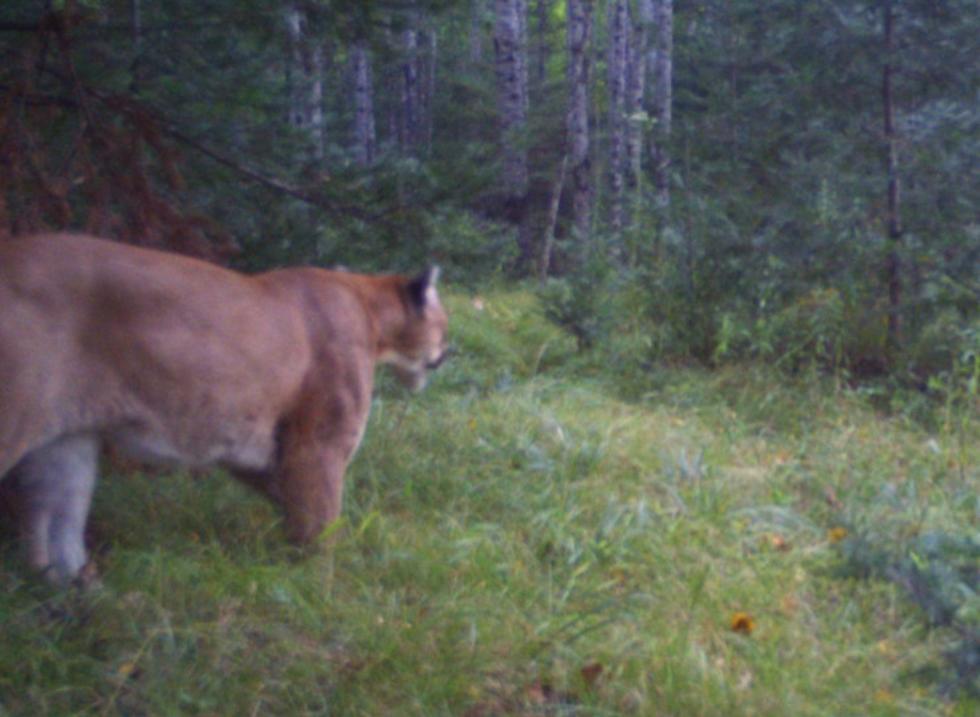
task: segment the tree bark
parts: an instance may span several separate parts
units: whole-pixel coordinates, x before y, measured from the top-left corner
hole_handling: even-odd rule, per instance
[[[902,338],[901,308],[903,289],[900,251],[903,231],[901,217],[899,164],[897,141],[894,120],[894,95],[893,91],[894,65],[894,10],[892,0],[885,0],[883,7],[883,25],[884,61],[882,76],[883,127],[886,146],[885,159],[887,178],[887,234],[889,241],[889,250],[886,262],[889,304],[887,331],[887,341],[890,349],[894,351],[900,347]]]
[[[528,41],[528,5],[527,0],[514,0],[517,15],[518,29],[519,51],[517,55],[522,108],[525,120],[529,113],[529,86]]]
[[[522,59],[523,49],[520,32],[519,7],[517,0],[495,0],[496,19],[494,30],[494,45],[501,142],[504,163],[501,180],[506,194],[521,197],[527,192],[527,156],[522,136],[526,129],[526,84]]]
[[[567,118],[567,135],[569,162],[571,171],[572,213],[572,230],[580,254],[590,236],[592,191],[591,180],[591,166],[589,152],[590,139],[588,117],[589,48],[592,31],[593,0],[568,0],[567,9],[568,21],[567,34],[569,99]]]
[[[519,267],[528,268],[534,257],[532,231],[527,203],[528,179],[526,140],[528,104],[526,51],[525,40],[526,18],[522,19],[522,13],[526,11],[526,0],[495,0],[494,49],[498,98],[500,138],[503,161],[501,176],[502,192],[506,203],[508,218],[518,226]]]
[[[419,97],[418,64],[418,44],[417,30],[413,25],[403,30],[402,35],[402,47],[404,55],[401,67],[402,76],[401,93],[401,113],[399,127],[399,143],[403,150],[414,151],[419,139]]]
[[[673,0],[653,0],[653,18],[655,29],[655,41],[653,45],[651,70],[653,85],[653,100],[650,114],[653,120],[653,128],[649,144],[653,175],[658,207],[662,213],[666,211],[670,202],[670,156],[668,146],[671,133],[672,113],[672,64],[673,42]]]
[[[376,138],[370,54],[367,41],[359,38],[351,48],[351,57],[354,92],[355,123],[354,130],[354,152],[356,164],[363,167],[372,164],[376,155]]]
[[[537,37],[533,77],[536,87],[540,88],[544,85],[547,75],[547,64],[551,54],[549,13],[550,14],[552,0],[537,0],[536,13],[537,26],[536,31]]]
[[[615,0],[608,7],[609,42],[607,63],[608,73],[609,107],[608,130],[609,143],[608,174],[610,197],[610,228],[614,235],[620,234],[623,226],[623,202],[624,174],[623,170],[626,136],[626,119],[625,115],[627,80],[628,14],[628,0]]]
[[[130,68],[130,83],[129,90],[131,94],[138,95],[142,86],[142,15],[141,0],[130,0],[130,24],[133,56]]]
[[[434,24],[431,23],[425,35],[426,43],[425,71],[420,93],[423,119],[422,135],[421,139],[425,143],[426,154],[431,152],[433,138],[434,116],[434,103],[436,83],[436,72],[438,56],[437,34]]]
[[[477,67],[483,64],[485,25],[485,0],[472,0],[470,14],[471,21],[469,39],[469,51],[470,63]]]
[[[551,192],[540,260],[538,267],[538,276],[539,282],[545,282],[551,268],[554,241],[561,196],[563,191],[568,163],[568,155],[564,154],[562,158],[558,175]]]
[[[628,118],[626,130],[625,164],[626,188],[632,205],[636,205],[640,199],[639,194],[641,182],[646,88],[648,31],[653,19],[653,11],[652,0],[640,0],[637,13],[633,20],[631,38],[628,57],[626,111]]]
[[[289,6],[286,11],[286,24],[289,41],[290,54],[287,70],[287,83],[289,91],[289,124],[306,132],[312,153],[317,160],[322,160],[325,152],[323,97],[324,50],[322,41],[310,32],[308,14],[298,6]],[[304,149],[301,158],[307,153]]]

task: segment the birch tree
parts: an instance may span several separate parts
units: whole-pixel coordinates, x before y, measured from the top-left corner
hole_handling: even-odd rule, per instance
[[[421,134],[420,139],[424,144],[427,153],[431,151],[433,137],[434,115],[434,100],[436,92],[436,77],[437,71],[438,49],[436,27],[430,22],[425,34],[425,55],[419,67],[422,72],[422,79],[420,83]]]
[[[418,57],[418,33],[414,24],[415,18],[412,12],[412,18],[409,25],[402,32],[401,37],[402,51],[403,55],[400,67],[401,71],[401,97],[398,133],[399,137],[399,145],[406,151],[413,151],[419,139],[419,122],[420,100]]]
[[[471,7],[469,13],[470,23],[468,39],[468,51],[470,63],[475,66],[479,66],[483,64],[484,48],[484,38],[486,26],[485,0],[471,0]]]
[[[882,91],[883,131],[885,143],[885,161],[887,177],[887,208],[886,213],[887,235],[890,243],[886,266],[889,300],[887,335],[889,347],[893,350],[900,348],[902,326],[901,321],[902,282],[900,253],[903,230],[901,216],[898,144],[894,117],[895,113],[893,83],[895,71],[895,15],[892,0],[884,0],[882,7],[883,47],[884,61],[882,71]]]
[[[549,14],[551,10],[552,0],[537,0],[535,15],[536,15],[536,33],[537,37],[535,45],[534,70],[533,75],[535,86],[539,87],[543,86],[546,79],[548,60],[551,54]]]
[[[290,125],[306,133],[314,158],[321,161],[325,154],[325,129],[323,105],[324,100],[323,89],[325,58],[323,41],[312,30],[308,12],[298,4],[288,6],[284,14],[289,44],[289,60],[287,64],[288,108],[288,120]]]
[[[524,38],[526,22],[522,20],[522,12],[527,10],[524,0],[495,0],[494,48],[501,148],[503,163],[501,178],[503,193],[508,206],[508,212],[519,226],[520,263],[525,264],[531,257],[530,230],[526,204],[528,184],[527,151],[525,145],[528,105],[526,52]]]
[[[620,234],[623,224],[624,155],[626,139],[626,123],[625,118],[627,83],[628,13],[628,0],[613,0],[608,7],[609,42],[607,59],[609,102],[608,133],[609,152],[607,173],[608,173],[610,196],[610,228],[614,234]]]
[[[649,114],[653,121],[649,145],[650,156],[658,206],[663,213],[669,205],[670,201],[669,175],[670,171],[670,157],[668,145],[671,133],[672,113],[673,35],[673,0],[652,0],[655,40],[652,44],[650,54],[651,63],[649,69],[652,75],[652,100]]]
[[[625,145],[625,186],[632,202],[638,202],[641,182],[644,128],[646,119],[645,108],[647,73],[647,50],[649,31],[653,18],[653,0],[639,0],[636,11],[631,20],[631,35],[628,47],[626,111],[627,117]]]
[[[517,17],[518,29],[519,51],[517,55],[517,65],[521,94],[522,109],[526,120],[529,112],[529,72],[528,49],[528,0],[514,0]]]
[[[374,93],[371,69],[370,53],[366,39],[360,38],[354,42],[351,51],[351,70],[354,88],[354,154],[356,163],[361,167],[369,165],[374,161],[376,153],[376,136],[374,110]]]
[[[130,79],[129,90],[131,94],[136,95],[140,93],[142,71],[141,60],[143,42],[142,31],[142,15],[141,0],[130,0],[130,28],[132,43],[132,60],[130,66]]]
[[[567,36],[569,96],[566,125],[572,196],[573,234],[577,242],[585,242],[590,235],[592,190],[588,112],[589,47],[592,33],[593,0],[567,0]]]
[[[526,93],[523,54],[523,47],[517,0],[495,0],[494,50],[502,151],[504,163],[501,182],[510,195],[523,195],[527,185],[527,158],[522,139],[527,120],[525,100]]]

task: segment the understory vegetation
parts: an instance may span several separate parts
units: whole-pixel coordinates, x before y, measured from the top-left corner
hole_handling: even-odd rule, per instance
[[[349,470],[344,518],[317,549],[304,553],[286,545],[273,508],[221,475],[109,474],[98,487],[89,538],[104,584],[91,592],[54,591],[29,574],[9,532],[0,545],[0,715],[741,715],[975,715],[980,651],[977,393],[926,395],[919,403],[855,384],[844,370],[781,369],[777,361],[730,363],[713,370],[650,360],[649,337],[634,337],[627,320],[591,351],[579,351],[575,336],[550,323],[535,292],[510,289],[448,296],[458,354],[423,395],[409,397],[383,378],[363,447]]]

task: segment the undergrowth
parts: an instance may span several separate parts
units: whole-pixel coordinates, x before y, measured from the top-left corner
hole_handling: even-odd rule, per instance
[[[382,379],[364,444],[349,471],[344,516],[329,545],[302,552],[286,545],[274,509],[221,475],[109,475],[99,485],[88,535],[104,586],[92,592],[53,591],[27,572],[11,534],[0,545],[0,715],[764,715],[970,715],[978,709],[968,638],[977,625],[978,452],[976,415],[954,405],[932,423],[876,411],[868,397],[831,377],[782,375],[760,363],[707,371],[633,363],[632,337],[615,331],[604,348],[580,354],[575,338],[550,325],[531,294],[500,291],[483,297],[455,295],[448,300],[457,355],[422,396],[407,396]]]

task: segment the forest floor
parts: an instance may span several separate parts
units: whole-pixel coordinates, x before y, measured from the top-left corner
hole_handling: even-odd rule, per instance
[[[55,592],[28,574],[8,530],[0,543],[0,715],[454,715],[973,715],[980,709],[971,668],[980,607],[952,547],[948,563],[936,545],[966,545],[967,561],[976,556],[980,457],[977,415],[937,406],[931,423],[874,411],[866,395],[828,377],[788,379],[763,366],[707,370],[653,366],[638,370],[608,356],[577,356],[573,341],[546,322],[531,295],[514,291],[449,297],[458,355],[420,396],[409,396],[382,380],[364,444],[349,471],[345,511],[328,547],[304,553],[286,545],[274,509],[221,476],[112,475],[101,481],[89,536],[104,586],[87,592]]]

